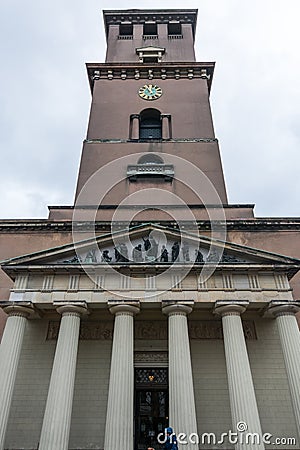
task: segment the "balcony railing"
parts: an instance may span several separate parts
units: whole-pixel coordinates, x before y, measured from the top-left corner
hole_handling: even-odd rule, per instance
[[[168,35],[168,39],[183,39],[183,35],[181,34],[177,34],[172,35]]]
[[[119,35],[118,38],[120,40],[131,40],[133,39],[133,35]]]
[[[149,39],[151,40],[158,39],[158,35],[143,35],[143,40],[147,40]]]
[[[138,177],[146,177],[150,176],[161,177],[165,179],[165,181],[171,181],[174,176],[174,166],[171,164],[158,164],[153,163],[149,164],[144,164],[128,165],[127,170],[127,177],[132,181],[136,181]]]

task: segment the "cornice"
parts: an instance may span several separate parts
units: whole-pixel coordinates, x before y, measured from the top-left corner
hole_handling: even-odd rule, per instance
[[[213,143],[218,142],[218,138],[210,138],[200,137],[198,138],[185,138],[151,139],[151,142],[178,143]],[[129,139],[85,139],[82,144],[124,144],[131,143],[129,144],[142,143],[150,143],[150,138],[149,140]]]
[[[70,220],[66,221],[48,221],[47,219],[35,220],[19,220],[0,220],[0,234],[10,233],[14,234],[23,233],[71,233],[74,226]],[[257,219],[248,219],[242,220],[236,219],[227,221],[225,225],[228,231],[248,231],[257,232],[280,231],[300,231],[300,218],[259,218]],[[99,222],[78,222],[77,227],[81,232],[93,230],[110,232],[111,227],[111,222],[97,221]],[[199,230],[210,230],[210,223],[207,219],[202,221],[197,221]],[[177,222],[163,221],[158,221],[161,225],[176,229],[178,228]],[[72,207],[55,207],[55,209],[72,209]],[[132,226],[140,225],[140,222],[133,222]],[[125,226],[120,223],[120,227]]]
[[[215,64],[214,62],[184,62],[156,63],[146,64],[136,62],[138,63],[88,63],[86,64],[91,91],[93,92],[94,83],[98,80],[111,80],[109,81],[132,79],[138,80],[167,79],[186,79],[190,80],[197,79],[207,79],[209,90],[210,92]]]
[[[178,21],[181,23],[190,23],[192,26],[194,34],[196,27],[198,9],[130,9],[128,10],[104,10],[103,14],[106,36],[108,36],[108,29],[109,25],[117,25],[123,22],[128,22],[134,24],[141,24],[150,21],[157,23],[167,23],[170,21]]]

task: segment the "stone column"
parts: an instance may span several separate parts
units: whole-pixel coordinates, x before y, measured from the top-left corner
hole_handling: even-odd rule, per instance
[[[32,307],[28,305],[24,306],[18,305],[11,305],[3,308],[8,315],[8,316],[0,346],[0,449],[3,450],[7,425],[11,404],[15,382],[19,361],[23,340],[26,323],[27,319],[34,311]]]
[[[70,304],[66,304],[58,307],[57,310],[62,316],[51,376],[39,445],[39,450],[68,450],[69,435],[72,409],[74,385],[75,378],[80,325],[80,316],[87,313],[85,302],[76,305]]]
[[[176,434],[184,433],[188,436],[192,433],[197,433],[197,425],[195,403],[192,371],[188,329],[187,316],[192,311],[193,301],[188,304],[178,304],[180,303],[169,304],[166,302],[163,306],[163,313],[168,315],[168,335],[169,357],[169,426],[173,428]],[[183,447],[186,449],[195,449],[195,445],[189,443]]]
[[[282,302],[274,301],[270,303],[268,311],[272,316],[276,318],[284,359],[294,414],[299,437],[300,439],[300,335],[299,328],[295,314],[300,311],[300,302]]]
[[[134,430],[134,374],[133,355],[134,333],[134,317],[139,311],[138,302],[136,305],[123,303],[110,307],[110,312],[115,315],[110,375],[105,434],[105,442],[104,446],[105,450],[115,450],[119,449],[126,450],[133,450],[134,444],[133,440]]]
[[[140,115],[138,114],[135,114],[131,115],[131,127],[130,134],[131,132],[130,139],[134,140],[138,140],[139,138],[139,131],[140,119]]]
[[[247,433],[256,433],[260,436],[256,442],[240,442],[235,445],[235,450],[262,450],[265,448],[262,442],[262,432],[253,383],[243,329],[240,314],[244,312],[249,302],[245,301],[229,302],[221,301],[216,303],[215,312],[222,316],[222,321],[227,372],[230,401],[233,432],[240,432],[238,437],[244,440]]]
[[[170,121],[170,115],[168,114],[161,114],[162,128],[162,138],[165,139],[169,139],[171,138]]]

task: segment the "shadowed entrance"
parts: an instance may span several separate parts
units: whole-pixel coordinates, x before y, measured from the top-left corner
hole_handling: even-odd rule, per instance
[[[135,450],[145,450],[149,447],[153,447],[156,449],[162,448],[157,441],[157,434],[164,432],[164,428],[168,426],[168,369],[164,368],[137,368],[135,371]]]

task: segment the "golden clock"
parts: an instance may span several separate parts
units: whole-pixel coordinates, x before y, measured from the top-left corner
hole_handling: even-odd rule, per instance
[[[158,86],[153,84],[147,84],[140,88],[138,93],[141,98],[145,100],[155,100],[161,97],[162,93],[162,89]]]

